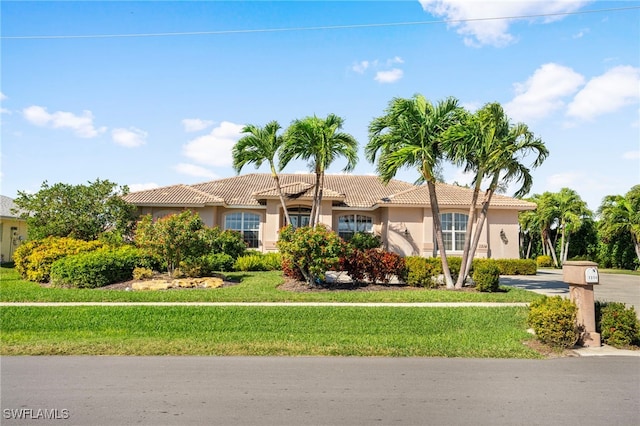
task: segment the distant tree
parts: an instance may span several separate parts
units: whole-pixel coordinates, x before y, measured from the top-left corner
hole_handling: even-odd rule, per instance
[[[107,180],[96,179],[96,182],[88,182],[88,185],[73,185],[58,183],[51,186],[45,181],[37,193],[18,192],[18,196],[14,201],[17,207],[22,210],[21,217],[26,220],[30,239],[42,239],[50,236],[61,237],[70,237],[87,241],[95,240],[107,233],[114,233],[120,236],[126,236],[130,234],[135,223],[136,213],[136,207],[127,203],[121,198],[129,192],[127,186],[120,186]]]
[[[365,149],[366,158],[373,163],[377,162],[377,172],[383,182],[388,183],[402,167],[417,168],[422,182],[426,182],[428,189],[436,239],[440,254],[445,281],[447,289],[453,289],[454,285],[447,259],[442,230],[439,207],[435,188],[438,167],[445,158],[441,145],[444,132],[457,121],[460,110],[456,98],[449,98],[433,104],[420,94],[409,99],[395,98],[390,101],[384,115],[374,118],[369,125],[369,142]]]
[[[344,121],[341,117],[334,114],[330,114],[324,119],[315,116],[294,120],[285,133],[284,138],[285,142],[280,155],[280,169],[284,168],[292,159],[300,158],[308,161],[309,168],[316,174],[314,194],[309,226],[314,227],[318,224],[323,193],[324,180],[326,169],[340,156],[347,158],[347,164],[343,170],[347,172],[353,170],[358,160],[357,153],[358,143],[352,135],[341,131]]]
[[[246,164],[254,163],[256,168],[260,167],[265,160],[269,164],[271,173],[275,183],[287,224],[290,224],[290,219],[282,191],[278,174],[276,169],[275,158],[282,147],[284,142],[283,136],[277,134],[281,127],[277,121],[271,121],[263,127],[256,126],[251,124],[247,125],[243,128],[242,133],[246,135],[237,142],[233,148],[233,167],[238,174]]]
[[[569,245],[572,234],[574,234],[581,228],[584,221],[589,219],[593,216],[592,212],[588,209],[586,204],[577,193],[576,191],[568,188],[562,188],[558,193],[554,194],[554,199],[558,214],[556,218],[557,228],[560,234],[560,258],[563,263],[568,259]]]
[[[605,244],[624,235],[631,239],[638,261],[640,263],[640,185],[635,185],[624,196],[618,195],[610,195],[605,197],[598,211],[600,217],[599,228]]]

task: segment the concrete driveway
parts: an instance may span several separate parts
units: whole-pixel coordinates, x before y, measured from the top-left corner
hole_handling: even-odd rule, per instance
[[[637,315],[640,319],[640,276],[599,273],[600,284],[594,286],[595,299],[601,301],[622,302],[629,306],[634,306]],[[536,276],[503,276],[500,280],[501,285],[511,286],[524,289],[551,296],[559,295],[563,297],[569,297],[569,289],[568,284],[564,283],[562,279],[562,270],[539,270]]]

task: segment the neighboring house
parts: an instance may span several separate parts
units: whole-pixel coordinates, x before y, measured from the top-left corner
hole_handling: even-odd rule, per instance
[[[355,231],[371,232],[381,236],[385,248],[404,256],[417,255],[427,257],[438,256],[427,187],[394,180],[385,185],[375,176],[339,175],[326,175],[319,221],[348,239]],[[189,209],[198,213],[206,225],[241,231],[249,247],[265,252],[275,251],[279,229],[285,225],[284,216],[274,181],[270,174],[248,174],[192,185],[176,185],[131,193],[124,197],[126,201],[137,206],[141,215],[150,214],[156,218]],[[521,200],[494,194],[480,241],[476,256],[498,258],[519,258],[519,234],[518,211],[535,209],[535,204]],[[447,254],[461,254],[472,190],[447,184],[436,184]],[[303,226],[309,223],[315,176],[311,174],[281,174],[280,180],[293,226]]]
[[[0,196],[0,252],[1,262],[7,262],[13,260],[13,254],[22,241],[26,240],[27,234],[27,229],[26,220],[19,218],[19,210],[10,197]],[[13,213],[12,210],[18,210],[18,213]]]

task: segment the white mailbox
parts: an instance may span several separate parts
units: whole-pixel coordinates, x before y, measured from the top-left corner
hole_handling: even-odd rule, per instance
[[[598,269],[595,267],[589,267],[585,269],[585,280],[586,284],[598,284],[599,282]]]

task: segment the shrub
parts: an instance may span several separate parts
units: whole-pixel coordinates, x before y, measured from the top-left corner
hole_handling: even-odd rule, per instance
[[[499,289],[499,285],[500,271],[497,262],[488,259],[485,261],[477,264],[472,276],[478,291],[485,292],[497,292]]]
[[[88,242],[71,238],[49,237],[42,240],[38,240],[30,241],[19,246],[14,254],[16,269],[24,279],[37,282],[45,282],[49,281],[51,268],[54,262],[67,256],[96,250],[103,247],[103,243],[98,241],[92,241]]]
[[[206,253],[223,253],[230,256],[234,260],[246,253],[247,249],[247,246],[240,232],[229,230],[222,230],[216,226],[212,228],[205,228],[200,233],[200,237],[204,244]]]
[[[90,252],[71,255],[56,261],[51,268],[51,280],[54,285],[67,285],[78,288],[95,288],[131,279],[135,268],[150,263],[148,257],[143,251],[131,246],[123,246],[116,249],[110,248],[104,248]]]
[[[537,257],[536,262],[538,267],[552,267],[553,265],[553,261],[551,257],[546,255],[542,255]]]
[[[279,253],[269,253],[265,254],[259,253],[251,253],[251,254],[239,257],[234,264],[234,269],[238,271],[265,271],[280,270],[282,261]]]
[[[633,307],[626,308],[624,304],[619,302],[601,303],[596,301],[596,329],[601,335],[603,342],[616,347],[623,347],[635,344],[640,344],[640,324]]]
[[[425,258],[417,256],[413,256],[405,258],[406,270],[406,283],[411,286],[417,287],[436,288],[438,285],[437,277],[442,273],[441,263],[439,258]]]
[[[500,271],[500,275],[536,275],[537,271],[537,264],[535,260],[531,259],[494,259]]]
[[[291,226],[284,227],[281,231],[277,245],[284,262],[292,267],[297,268],[304,277],[307,283],[312,284],[325,280],[326,271],[336,268],[339,264],[340,258],[344,252],[344,242],[339,236],[322,225],[314,227],[303,227],[295,229]]]
[[[568,299],[564,299],[559,296],[547,297],[531,302],[529,309],[528,322],[535,332],[538,339],[542,342],[550,345],[556,348],[568,348],[573,346],[577,341],[579,337],[579,330],[576,323],[577,309],[576,305]]]
[[[355,249],[365,251],[371,249],[379,248],[383,245],[380,237],[370,233],[362,232],[355,232],[351,238],[347,243]]]
[[[234,259],[229,255],[225,253],[213,253],[203,256],[189,258],[182,262],[179,269],[181,274],[188,277],[197,277],[210,276],[214,274],[214,272],[228,272],[233,270],[234,266]]]
[[[135,279],[138,280],[142,280],[149,279],[153,277],[153,273],[152,269],[143,267],[135,267],[132,274],[134,280]]]
[[[406,267],[404,259],[395,253],[374,249],[370,249],[365,252],[366,260],[367,261],[365,270],[366,278],[373,283],[389,283],[390,279],[395,276],[402,280],[406,275]]]

